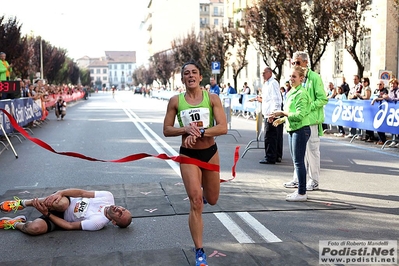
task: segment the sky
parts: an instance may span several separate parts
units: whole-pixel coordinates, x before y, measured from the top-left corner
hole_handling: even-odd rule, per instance
[[[20,28],[23,35],[33,33],[34,36],[40,36],[53,46],[63,48],[67,50],[67,56],[76,60],[84,56],[95,57],[104,56],[104,51],[136,51],[136,57],[140,59],[140,53],[146,49],[146,39],[141,37],[140,24],[147,14],[147,7],[150,0],[113,0],[109,1],[99,0],[13,0],[1,5],[0,12],[0,16],[11,17],[16,17],[22,27]]]

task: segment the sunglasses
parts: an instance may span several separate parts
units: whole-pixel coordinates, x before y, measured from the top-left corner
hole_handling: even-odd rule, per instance
[[[296,61],[291,63],[292,65],[296,65],[299,66],[301,64],[300,61]]]

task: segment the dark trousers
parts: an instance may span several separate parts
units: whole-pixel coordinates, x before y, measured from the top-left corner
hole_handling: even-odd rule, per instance
[[[277,126],[277,158],[279,158],[281,159],[283,155],[283,132],[284,126],[283,124],[279,124],[281,125]]]
[[[282,124],[277,127],[273,126],[273,124],[268,122],[268,118],[265,118],[264,123],[264,139],[265,155],[265,159],[270,162],[276,162],[277,158],[281,158],[282,157],[283,135],[282,137],[283,131],[283,125]]]
[[[379,140],[385,143],[386,141],[386,136],[385,132],[377,132],[378,136],[379,136]]]
[[[374,131],[368,130],[366,130],[365,134],[366,136],[365,135],[366,140],[368,137],[370,140],[374,140],[375,138]]]

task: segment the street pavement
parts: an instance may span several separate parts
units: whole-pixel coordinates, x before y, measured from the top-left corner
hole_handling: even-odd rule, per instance
[[[397,240],[398,211],[399,207],[397,192],[399,188],[397,180],[399,152],[397,148],[386,148],[382,150],[376,144],[355,140],[351,144],[349,139],[327,134],[321,139],[321,159],[322,173],[320,190],[308,192],[309,198],[308,202],[295,203],[285,202],[285,195],[294,190],[283,188],[282,183],[291,180],[293,165],[285,142],[283,162],[275,165],[262,165],[257,162],[264,156],[262,141],[256,141],[256,121],[240,117],[232,117],[229,135],[217,137],[217,141],[221,157],[221,178],[230,179],[234,148],[240,146],[241,155],[249,142],[252,148],[237,163],[237,177],[232,181],[222,184],[220,199],[217,205],[204,207],[204,248],[207,253],[209,265],[319,265],[319,240],[370,240]],[[21,143],[13,137],[12,142],[20,156],[16,160],[11,151],[3,149],[0,153],[1,177],[8,182],[1,186],[0,201],[17,197],[40,197],[62,188],[73,187],[95,190],[109,190],[115,195],[116,203],[125,206],[132,211],[134,218],[133,223],[128,229],[120,229],[110,225],[98,232],[60,231],[36,237],[27,236],[18,232],[0,231],[1,237],[7,248],[0,260],[0,265],[195,265],[191,241],[187,225],[188,201],[176,169],[172,164],[156,159],[145,159],[131,164],[90,163],[49,153],[27,140]],[[115,100],[106,94],[95,94],[87,101],[81,101],[69,106],[65,121],[55,121],[54,114],[50,115],[48,122],[33,130],[35,137],[42,139],[59,151],[74,151],[101,159],[117,159],[129,154],[143,152],[154,154],[160,153],[163,138],[177,152],[180,139],[167,139],[162,136],[162,116],[167,102],[146,98],[126,92],[118,92]],[[11,217],[22,214],[32,219],[38,216],[37,210],[28,209],[6,215]],[[161,136],[157,141],[159,145],[148,146],[152,130]],[[119,111],[126,104],[124,118]]]

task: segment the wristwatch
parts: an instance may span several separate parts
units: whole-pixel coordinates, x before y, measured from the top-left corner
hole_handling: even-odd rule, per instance
[[[201,138],[204,137],[205,131],[205,129],[203,128],[200,129],[201,137]]]

